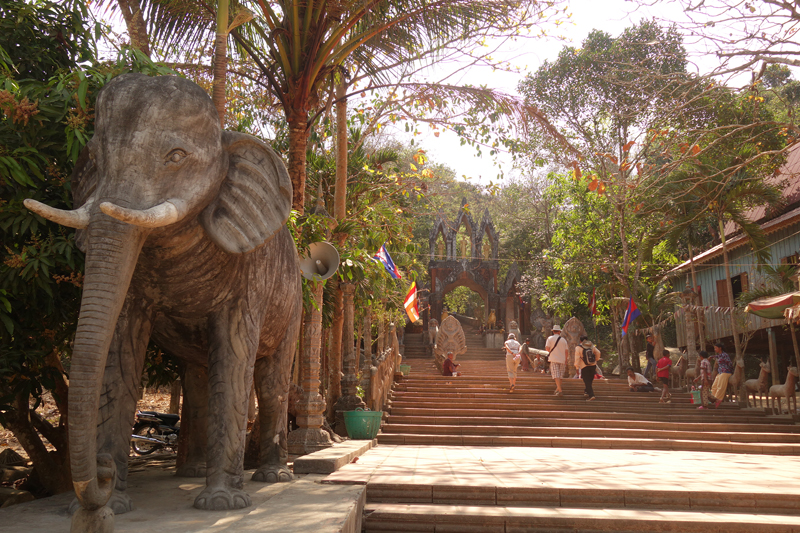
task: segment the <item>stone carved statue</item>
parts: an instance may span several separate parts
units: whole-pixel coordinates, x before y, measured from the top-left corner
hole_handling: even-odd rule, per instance
[[[459,250],[460,254],[459,259],[465,259],[469,258],[469,243],[467,239],[464,239],[460,241],[459,246]]]
[[[497,321],[495,309],[491,309],[487,321],[487,328],[492,331],[495,327]]]
[[[571,317],[565,324],[562,331],[562,336],[568,341],[568,351],[567,372],[571,374],[574,370],[574,357],[575,349],[579,342],[580,336],[587,335],[587,333],[581,321],[575,317]]]
[[[491,243],[487,241],[482,244],[482,253],[483,259],[487,260],[491,259],[492,247]]]
[[[261,466],[252,477],[259,481],[287,481],[293,478],[286,464],[287,410],[292,359],[300,326],[301,284],[297,250],[285,223],[291,210],[292,186],[283,162],[267,145],[249,135],[221,130],[216,109],[204,89],[181,77],[126,74],[110,82],[97,97],[95,134],[81,154],[71,181],[75,210],[65,212],[28,199],[25,206],[49,220],[78,229],[77,243],[86,254],[83,294],[72,359],[69,396],[69,442],[74,488],[81,507],[73,517],[72,531],[100,531],[113,515],[132,510],[131,498],[125,493],[131,430],[148,340],[153,337],[164,350],[187,361],[187,365],[207,368],[208,382],[187,389],[185,405],[198,430],[191,438],[200,442],[200,456],[188,456],[182,474],[206,476],[207,486],[195,499],[195,508],[222,510],[249,507],[251,499],[242,489],[247,404],[254,373],[260,406]]]
[[[434,259],[439,260],[444,260],[446,259],[445,255],[445,244],[443,240],[444,239],[439,239],[437,243],[437,249],[436,251],[437,257]]]
[[[442,323],[437,335],[434,347],[434,355],[437,366],[441,369],[448,352],[453,352],[455,361],[459,355],[464,354],[467,350],[465,336],[460,322],[454,316],[448,316]]]
[[[518,325],[517,321],[513,320],[511,320],[509,324],[508,334],[509,333],[513,333],[518,341],[519,341],[520,343],[525,342],[521,339],[522,335]]]
[[[537,306],[532,309],[530,318],[531,330],[531,347],[538,349],[543,350],[545,345],[546,339],[549,335],[553,324],[553,321],[547,317],[541,308]]]
[[[439,327],[439,322],[435,319],[430,319],[428,322],[428,339],[431,346],[435,345],[436,339],[438,333]]]

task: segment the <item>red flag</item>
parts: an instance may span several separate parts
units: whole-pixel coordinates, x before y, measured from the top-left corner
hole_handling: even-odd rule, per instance
[[[416,285],[413,281],[405,298],[404,307],[407,314],[412,323],[416,322],[419,318],[419,308]]]
[[[588,303],[588,307],[592,315],[593,316],[598,314],[597,311],[596,292],[596,288],[594,288],[591,296]]]

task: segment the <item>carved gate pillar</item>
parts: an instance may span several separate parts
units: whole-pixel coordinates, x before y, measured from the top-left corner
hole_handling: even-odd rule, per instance
[[[317,303],[316,307],[306,314],[306,318],[302,359],[303,375],[302,385],[303,393],[301,398],[296,405],[298,429],[288,433],[288,452],[297,455],[303,455],[329,447],[333,444],[328,433],[322,429],[325,406],[325,399],[319,394],[320,378],[320,356],[322,325],[321,307],[324,281],[311,281],[311,285],[314,298]]]
[[[356,394],[358,383],[357,375],[358,361],[354,344],[354,294],[355,286],[351,283],[341,283],[341,288],[343,293],[344,305],[343,340],[343,360],[342,395],[337,402],[334,409],[335,413],[334,431],[339,435],[348,436],[344,423],[343,412],[365,407],[363,400]]]

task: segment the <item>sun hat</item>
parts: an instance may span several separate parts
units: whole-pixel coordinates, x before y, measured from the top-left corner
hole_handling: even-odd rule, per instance
[[[508,338],[509,339],[516,339],[515,334],[513,333],[509,333]]]
[[[551,329],[553,331],[561,331],[561,329],[560,325],[556,324],[554,324]]]

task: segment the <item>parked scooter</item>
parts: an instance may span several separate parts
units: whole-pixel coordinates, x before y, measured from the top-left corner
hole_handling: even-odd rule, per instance
[[[137,411],[136,420],[131,438],[132,450],[138,455],[148,455],[160,449],[167,447],[177,450],[178,438],[180,428],[179,415],[163,413],[152,411]]]

